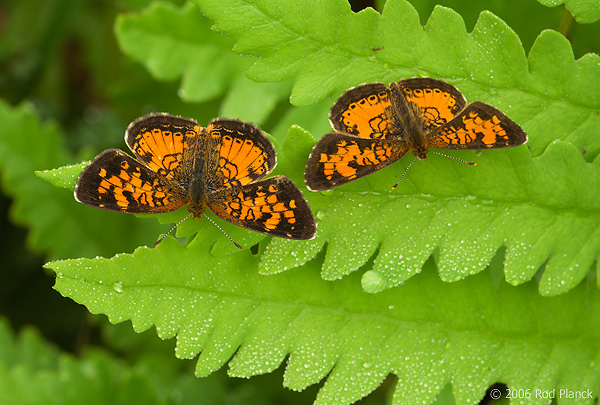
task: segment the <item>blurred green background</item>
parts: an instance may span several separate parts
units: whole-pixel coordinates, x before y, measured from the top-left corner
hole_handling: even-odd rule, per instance
[[[114,23],[118,14],[140,11],[150,4],[149,0],[104,1],[100,0],[3,0],[0,4],[0,99],[12,106],[29,103],[43,122],[56,122],[65,136],[67,148],[78,163],[109,147],[125,148],[123,134],[126,127],[135,118],[152,111],[165,111],[194,118],[203,124],[217,115],[223,96],[203,103],[184,102],[178,97],[179,79],[169,82],[156,81],[143,66],[125,56],[118,46],[114,33]],[[2,279],[0,286],[0,314],[10,325],[8,329],[17,334],[25,327],[33,326],[48,343],[47,350],[79,356],[95,347],[128,369],[154,364],[167,365],[173,379],[164,379],[162,391],[153,391],[159,403],[312,403],[319,387],[315,386],[299,394],[282,388],[282,371],[244,381],[227,378],[224,369],[207,379],[197,380],[192,377],[194,362],[178,360],[173,355],[174,341],[160,341],[152,329],[140,335],[133,332],[129,323],[115,326],[109,325],[104,316],[90,315],[85,308],[53,291],[53,274],[41,267],[47,260],[62,259],[55,252],[42,250],[28,239],[29,231],[14,212],[14,195],[4,186],[5,174],[0,172],[3,187],[0,196],[1,228],[0,239]],[[418,9],[423,25],[436,4],[452,8],[464,17],[468,32],[472,29],[480,12],[487,8],[504,19],[519,35],[527,52],[540,32],[545,29],[556,29],[567,35],[572,43],[576,59],[589,52],[600,52],[600,23],[585,25],[576,24],[563,7],[546,8],[534,0],[448,0],[444,1],[414,0],[412,4]],[[100,255],[110,255],[123,251],[130,251],[139,244],[146,244],[164,229],[153,220],[134,219],[147,230],[133,234],[129,246],[112,247],[113,251],[96,252]],[[393,386],[390,380],[361,403],[385,403]],[[384,1],[351,1],[353,10],[358,11],[368,5],[381,11]],[[279,114],[292,106],[282,105],[267,119],[264,129],[268,131],[277,124]],[[185,1],[172,1],[181,6]],[[36,170],[49,169],[53,167],[40,167]]]

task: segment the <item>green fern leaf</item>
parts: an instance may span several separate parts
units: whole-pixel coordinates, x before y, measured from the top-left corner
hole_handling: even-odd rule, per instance
[[[566,9],[571,13],[577,22],[582,24],[593,23],[600,20],[600,3],[594,0],[538,0],[543,6],[554,7],[564,3]]]
[[[250,78],[261,82],[281,80],[292,77],[296,78],[291,100],[296,105],[310,105],[341,87],[340,81],[357,82],[373,80],[385,74],[385,68],[372,60],[373,48],[379,47],[381,42],[377,37],[378,14],[372,9],[368,8],[357,14],[352,13],[347,2],[339,1],[317,2],[264,2],[228,1],[221,2],[196,1],[204,13],[215,22],[215,29],[237,39],[234,51],[241,53],[261,56],[248,73]]]
[[[133,59],[143,63],[157,80],[170,81],[181,77],[182,81],[179,94],[185,100],[191,102],[207,101],[225,95],[220,111],[220,115],[260,123],[266,119],[279,101],[286,98],[289,93],[289,86],[285,84],[261,84],[248,80],[245,76],[245,72],[255,59],[230,53],[234,43],[232,39],[210,31],[210,21],[202,15],[198,8],[190,4],[178,8],[171,3],[153,2],[148,8],[139,14],[122,15],[118,17],[115,26],[116,36],[123,51]],[[250,94],[254,102],[241,104],[239,100],[247,100]]]
[[[259,258],[247,250],[231,255],[211,256],[211,246],[186,248],[169,237],[155,249],[139,248],[132,255],[126,254],[107,259],[82,259],[53,262],[46,265],[57,273],[56,290],[84,305],[93,313],[104,313],[115,323],[130,319],[136,332],[144,331],[154,325],[161,339],[177,337],[176,355],[187,360],[199,355],[195,374],[204,377],[228,363],[230,376],[247,377],[274,371],[288,358],[283,385],[299,391],[326,378],[317,398],[316,404],[349,404],[370,393],[391,373],[399,377],[394,396],[399,403],[430,403],[450,381],[458,403],[474,403],[481,399],[490,384],[501,381],[512,388],[551,390],[557,388],[600,390],[598,311],[589,310],[600,305],[599,291],[593,286],[581,285],[571,292],[554,298],[544,298],[538,295],[535,281],[515,288],[501,282],[497,286],[488,271],[452,284],[441,282],[431,261],[423,273],[394,290],[374,295],[364,294],[359,287],[356,273],[334,283],[323,281],[319,275],[322,257],[294,271],[267,277],[257,274]],[[576,369],[576,373],[563,373],[563,368]]]

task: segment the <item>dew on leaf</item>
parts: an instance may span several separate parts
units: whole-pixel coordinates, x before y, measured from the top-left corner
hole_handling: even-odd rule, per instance
[[[372,270],[364,273],[361,282],[362,287],[364,291],[371,293],[375,293],[381,291],[387,287],[387,280],[382,274],[377,271]]]
[[[119,293],[123,292],[123,283],[122,283],[119,281],[118,281],[112,285],[113,289],[114,290]]]

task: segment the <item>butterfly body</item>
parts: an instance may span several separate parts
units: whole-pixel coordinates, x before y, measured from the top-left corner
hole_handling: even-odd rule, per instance
[[[86,205],[113,211],[139,214],[169,212],[187,205],[188,210],[194,218],[201,218],[207,208],[228,222],[263,233],[291,239],[309,239],[315,236],[316,227],[313,215],[301,192],[290,179],[284,176],[263,179],[276,165],[275,150],[270,140],[256,127],[251,124],[236,120],[218,119],[211,121],[207,128],[200,127],[195,121],[166,114],[151,114],[135,121],[127,128],[125,140],[139,161],[118,149],[110,149],[100,154],[81,172],[75,191],[75,198]]]
[[[212,193],[208,188],[205,177],[201,171],[193,174],[190,180],[187,192],[188,206],[188,210],[194,218],[200,218],[204,212],[209,200],[210,196]]]
[[[393,116],[392,130],[389,137],[392,140],[397,143],[399,148],[404,148],[410,151],[420,159],[426,159],[428,149],[426,145],[426,135],[417,116],[418,112],[414,111],[414,107],[408,104],[395,83],[390,84],[390,91],[393,96],[389,113],[389,116]]]
[[[335,132],[324,135],[317,143],[310,154],[305,173],[306,184],[310,190],[326,190],[352,181],[381,169],[396,161],[409,151],[421,160],[426,159],[429,148],[458,149],[475,150],[516,146],[526,142],[527,136],[519,126],[494,107],[478,102],[467,105],[464,97],[455,87],[443,81],[427,78],[414,78],[391,83],[389,87],[381,83],[371,83],[355,87],[343,94],[331,108],[329,119]]]

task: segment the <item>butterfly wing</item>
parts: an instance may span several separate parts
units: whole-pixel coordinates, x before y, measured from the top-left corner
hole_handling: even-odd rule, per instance
[[[466,105],[466,101],[463,95],[453,86],[443,81],[427,78],[412,78],[391,84],[392,94],[396,97],[403,97],[408,103],[422,124],[424,132],[428,132],[443,125],[455,117]]]
[[[305,182],[310,190],[317,191],[330,189],[352,181],[376,171],[396,161],[405,154],[408,149],[405,143],[400,140],[368,139],[341,133],[330,133],[323,136],[314,147],[309,157],[305,172]]]
[[[191,174],[185,171],[192,167],[196,154],[201,153],[200,149],[206,136],[206,130],[200,126],[196,121],[163,113],[151,114],[140,118],[131,123],[126,132],[125,138],[126,142],[135,155],[151,169],[159,175],[169,179],[173,179],[184,184]],[[183,161],[188,159],[192,161]]]
[[[273,144],[261,130],[252,124],[236,120],[217,119],[210,122],[208,126],[207,153],[207,173],[211,173],[210,187],[217,190],[232,187],[245,185],[263,178],[272,171],[276,164],[276,154]]]
[[[284,176],[275,176],[270,178],[242,186],[235,186],[217,191],[209,196],[207,205],[216,215],[229,222],[239,226],[259,232],[284,238],[301,240],[312,239],[316,232],[315,220],[311,210],[298,187],[288,178]]]
[[[470,149],[474,150],[509,147],[521,145],[527,141],[527,136],[520,126],[511,120],[504,114],[492,106],[479,102],[475,102],[470,104],[456,117],[428,135],[427,146],[447,149]]]
[[[332,107],[330,111],[329,119],[332,126],[335,130],[343,133],[347,133],[364,138],[378,139],[389,137],[396,127],[389,89],[383,83],[372,83],[361,85],[353,88],[344,93]]]
[[[186,197],[182,189],[172,181],[160,176],[127,154],[117,149],[109,149],[98,155],[81,173],[76,184],[75,193],[76,200],[90,206],[112,211],[141,214],[169,212],[179,208],[186,204]]]

